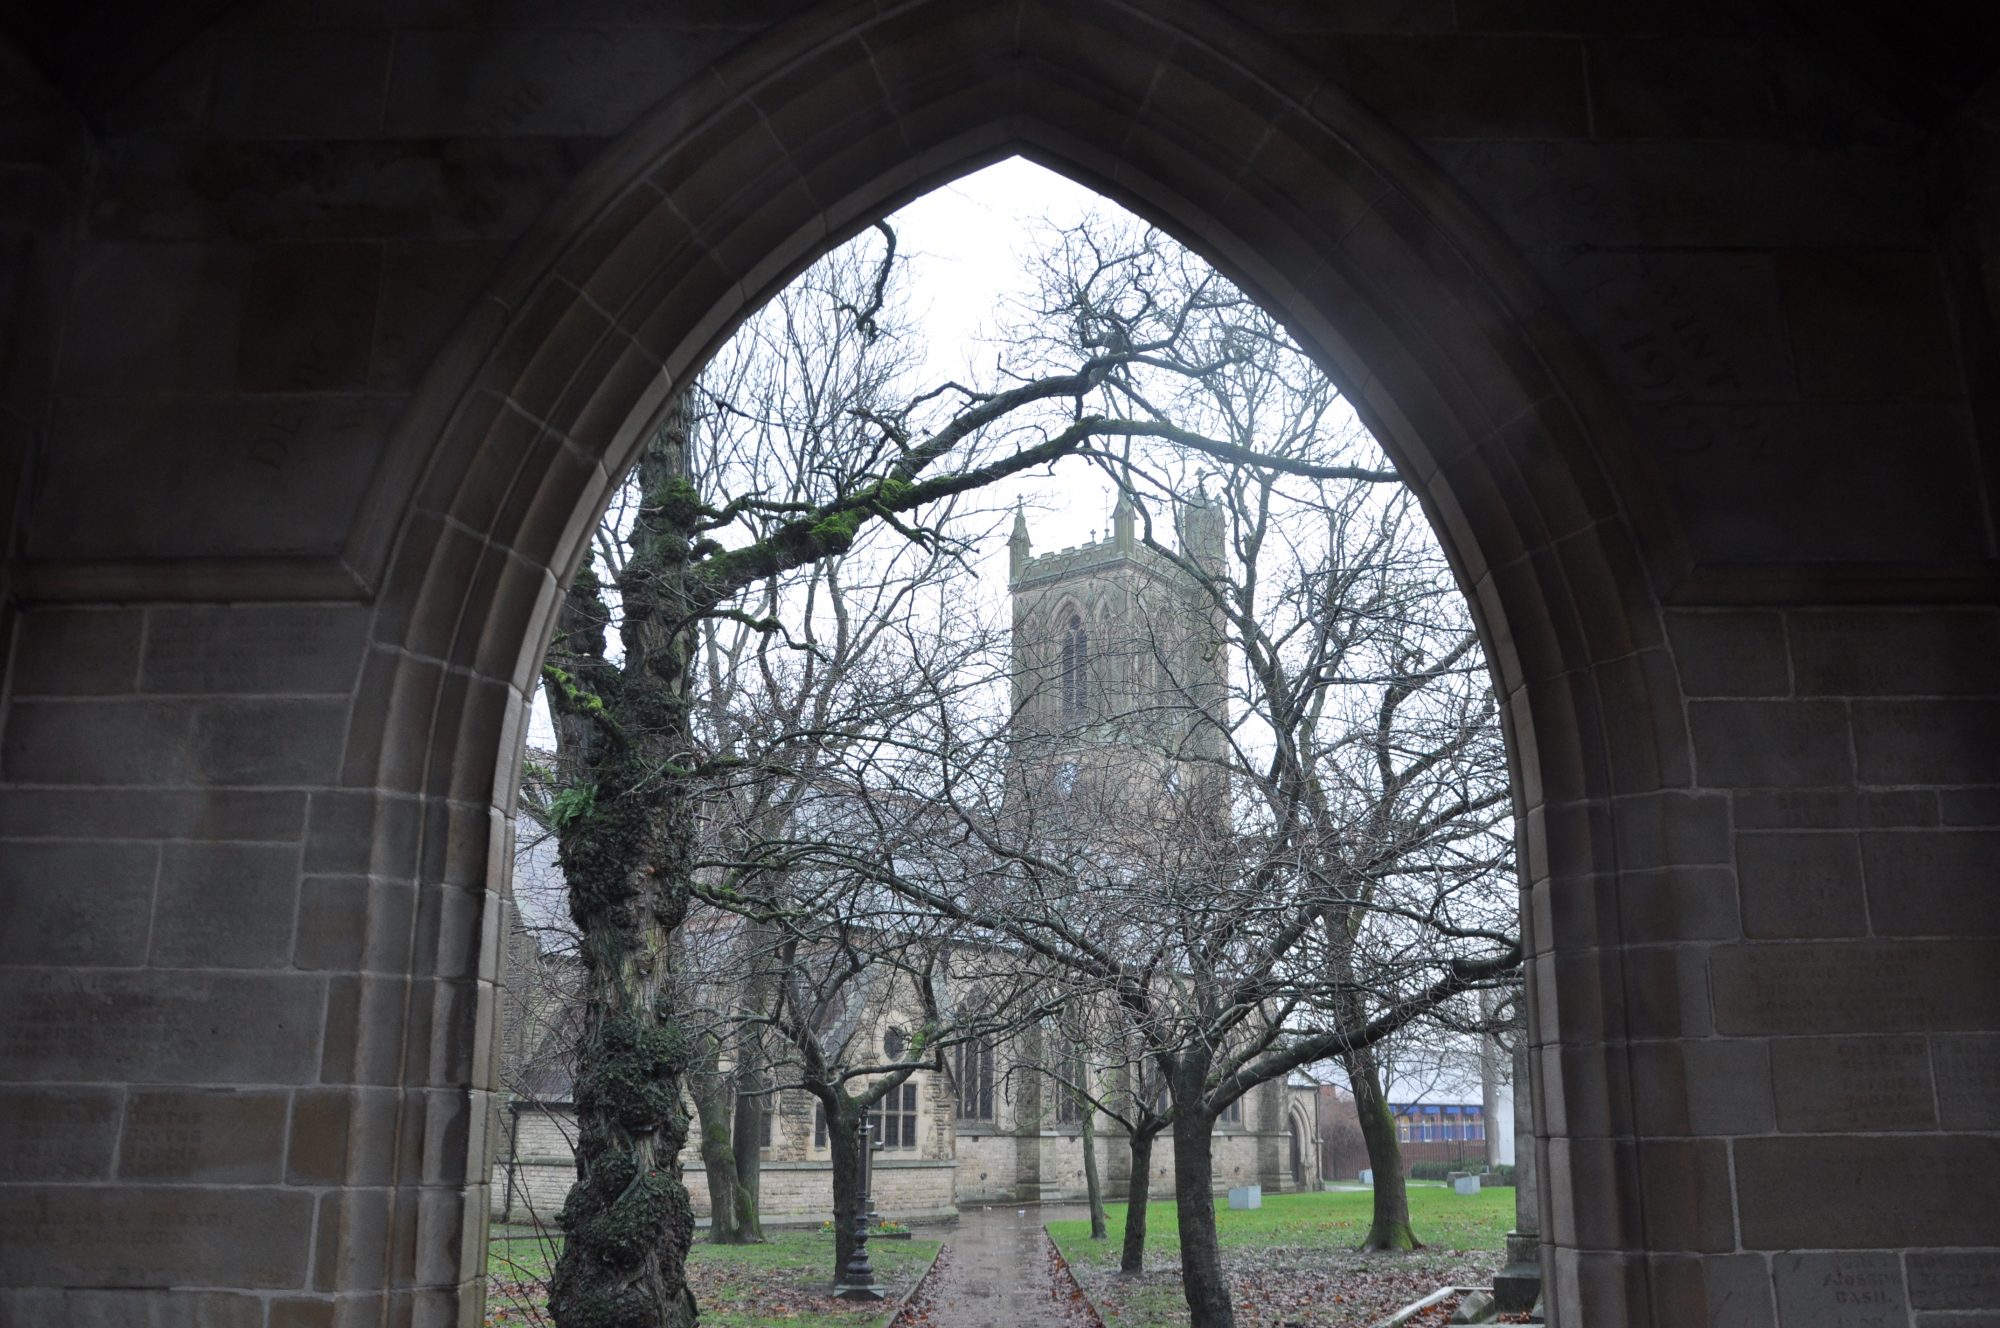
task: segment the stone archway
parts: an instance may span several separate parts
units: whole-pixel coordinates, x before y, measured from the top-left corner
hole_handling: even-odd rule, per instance
[[[1287,1167],[1290,1184],[1296,1189],[1314,1189],[1319,1178],[1318,1147],[1315,1125],[1300,1102],[1292,1101],[1287,1104],[1285,1115],[1288,1143]]]
[[[806,261],[904,200],[976,166],[1017,151],[1097,188],[1198,247],[1265,300],[1322,359],[1422,496],[1475,608],[1507,706],[1526,904],[1537,1099],[1544,1107],[1555,1322],[1576,1323],[1590,1282],[1645,1288],[1644,1175],[1600,1104],[1628,1101],[1627,1038],[1677,1034],[1681,975],[1647,953],[1627,954],[1615,904],[1616,867],[1668,851],[1688,759],[1676,687],[1647,574],[1678,556],[1643,475],[1623,470],[1611,395],[1530,274],[1426,159],[1340,91],[1206,9],[929,1],[895,8],[840,6],[778,28],[657,108],[590,171],[512,262],[430,372],[404,432],[423,442],[376,478],[374,522],[395,532],[347,745],[347,779],[374,787],[375,846],[384,868],[462,888],[458,914],[421,933],[411,982],[365,982],[331,1018],[352,1048],[354,1083],[475,1084],[473,1096],[426,1088],[421,1176],[390,1167],[387,1190],[353,1190],[321,1225],[358,1290],[377,1273],[360,1254],[406,1212],[432,1262],[397,1275],[475,1295],[483,1093],[491,1090],[493,976],[519,730],[560,587],[647,423],[732,327]],[[390,1136],[356,1153],[365,1168],[406,1155]]]

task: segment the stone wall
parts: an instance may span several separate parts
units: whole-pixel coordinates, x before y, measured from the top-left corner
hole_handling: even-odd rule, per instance
[[[1086,1196],[1080,1131],[1069,1129],[1022,1134],[961,1134],[943,1156],[876,1152],[878,1209],[888,1216],[932,1219],[956,1216],[960,1204],[1074,1202]],[[574,1178],[573,1115],[567,1108],[515,1103],[499,1124],[490,1187],[492,1217],[502,1221],[553,1221]],[[778,1224],[816,1223],[832,1215],[831,1167],[823,1149],[788,1159],[774,1147],[761,1166],[760,1198],[764,1219]],[[1271,1192],[1293,1189],[1288,1173],[1274,1174],[1268,1164],[1272,1149],[1285,1144],[1283,1137],[1222,1128],[1215,1137],[1214,1166],[1216,1191],[1258,1182]],[[1105,1131],[1098,1136],[1099,1164],[1107,1201],[1123,1200],[1130,1154],[1122,1135]],[[683,1151],[682,1169],[699,1218],[708,1212],[707,1173],[693,1148]],[[1157,1198],[1172,1197],[1174,1172],[1168,1140],[1155,1148],[1152,1193]]]
[[[988,0],[665,5],[68,5],[28,0],[7,9],[0,151],[0,479],[9,542],[0,576],[0,908],[0,1321],[246,1328],[463,1321],[478,1307],[506,865],[522,716],[556,595],[636,437],[732,324],[805,260],[902,199],[996,155],[1025,150],[1163,221],[1258,291],[1319,354],[1421,495],[1479,615],[1514,754],[1549,1306],[1557,1324],[1916,1328],[1998,1314],[2000,922],[1991,881],[2000,779],[1997,106],[1985,6],[1468,0],[1330,4]]]

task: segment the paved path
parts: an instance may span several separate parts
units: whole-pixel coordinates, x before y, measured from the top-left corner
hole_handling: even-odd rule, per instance
[[[1086,1216],[1086,1210],[1079,1206],[969,1208],[963,1210],[956,1225],[923,1234],[943,1238],[951,1248],[945,1266],[930,1290],[931,1320],[938,1328],[1070,1328],[1073,1322],[1064,1304],[1053,1298],[1043,1223]]]

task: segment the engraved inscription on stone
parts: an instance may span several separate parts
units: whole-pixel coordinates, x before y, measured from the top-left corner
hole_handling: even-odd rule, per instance
[[[191,1073],[215,1079],[270,1083],[302,1083],[317,1070],[317,1029],[323,1017],[324,981],[294,974],[215,974],[0,970],[0,1076],[22,1081],[187,1079]]]
[[[55,1263],[76,1286],[214,1286],[273,1287],[297,1285],[305,1270],[313,1204],[310,1194],[264,1189],[210,1189],[156,1186],[138,1190],[96,1187],[0,1190],[0,1285],[29,1285]]]
[[[144,678],[145,690],[160,692],[273,691],[336,691],[352,683],[350,657],[358,636],[359,616],[338,611],[277,608],[229,612],[177,609],[149,615]]]
[[[129,1100],[117,1168],[121,1179],[176,1180],[219,1183],[281,1180],[287,1098],[282,1092],[189,1090],[134,1091]]]
[[[1778,1255],[1773,1264],[1782,1320],[1787,1323],[1810,1324],[1815,1328],[1906,1328],[1908,1312],[1901,1270],[1897,1256],[1882,1254]]]
[[[1948,1129],[2000,1129],[2000,1033],[1960,1035],[1941,1035],[1932,1039],[1932,1054],[1941,1124]]]
[[[117,1121],[118,1096],[115,1090],[28,1090],[0,1089],[0,1174],[0,1181],[46,1181],[99,1179],[108,1174]]]
[[[1711,959],[1718,1032],[1740,1034],[1867,1032],[1894,1033],[1929,1026],[1951,1016],[1951,1003],[1939,988],[1955,975],[1933,972],[1939,946],[1918,947],[1869,942],[1787,944],[1752,944],[1720,947]]]
[[[1934,1124],[1928,1050],[1923,1037],[1853,1037],[1785,1040],[1772,1044],[1772,1062],[1780,1128],[1790,1131],[1917,1128]]]
[[[205,1139],[203,1114],[189,1106],[176,1107],[156,1100],[140,1100],[133,1103],[132,1118],[126,1126],[120,1154],[120,1170],[128,1175],[184,1170],[199,1159]]]
[[[2000,1252],[1912,1252],[1908,1259],[1908,1280],[1911,1300],[1918,1310],[1970,1311],[2000,1311]]]

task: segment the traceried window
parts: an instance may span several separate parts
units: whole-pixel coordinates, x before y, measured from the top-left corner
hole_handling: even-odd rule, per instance
[[[779,1111],[781,1094],[773,1092],[764,1097],[760,1104],[759,1147],[767,1149],[772,1147],[774,1142],[774,1121]]]
[[[1086,1068],[1079,1049],[1072,1045],[1063,1049],[1058,1057],[1056,1067],[1057,1078],[1050,1080],[1050,1091],[1055,1095],[1053,1117],[1058,1124],[1076,1124],[1081,1122],[1082,1105],[1070,1085],[1082,1085]]]
[[[917,1117],[918,1087],[915,1082],[906,1082],[889,1091],[870,1112],[868,1117],[872,1137],[885,1148],[914,1149],[917,1145]]]
[[[883,1049],[886,1056],[891,1062],[900,1061],[903,1057],[908,1045],[907,1037],[901,1028],[891,1027],[884,1034]]]
[[[1061,642],[1061,700],[1063,716],[1066,720],[1082,718],[1088,712],[1089,666],[1089,638],[1080,616],[1071,612],[1063,628]]]
[[[826,1148],[828,1141],[828,1132],[824,1104],[820,1103],[815,1105],[814,1130],[814,1148]]]
[[[1221,1123],[1241,1126],[1243,1119],[1243,1100],[1240,1096],[1223,1108],[1218,1118]]]
[[[957,1117],[962,1120],[990,1121],[994,1120],[994,1087],[995,1049],[990,1041],[961,1043],[955,1050],[955,1076],[958,1092]]]

